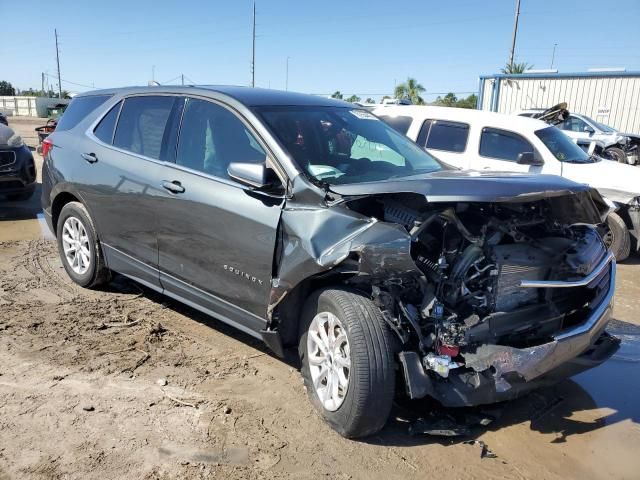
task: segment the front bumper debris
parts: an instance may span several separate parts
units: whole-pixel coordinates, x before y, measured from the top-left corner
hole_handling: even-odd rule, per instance
[[[403,369],[409,398],[432,397],[449,407],[471,406],[492,403],[516,398],[536,388],[553,383],[599,365],[610,357],[619,349],[620,340],[603,331],[610,320],[615,286],[615,261],[610,254],[589,277],[595,276],[605,268],[609,269],[610,280],[608,291],[600,303],[583,323],[554,336],[552,341],[533,347],[521,348],[499,345],[482,345],[472,354],[464,354],[465,367],[450,371],[448,379],[434,378],[425,371],[417,352],[400,352],[399,357]]]

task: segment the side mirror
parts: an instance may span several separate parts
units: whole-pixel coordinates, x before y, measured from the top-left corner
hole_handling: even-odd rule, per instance
[[[523,165],[540,166],[544,164],[544,161],[541,159],[536,157],[533,152],[523,152],[518,155],[516,163]]]
[[[590,134],[590,135],[596,132],[595,131],[591,126],[585,125],[583,129],[584,132]]]
[[[229,164],[227,171],[230,178],[250,187],[261,188],[268,184],[267,177],[267,169],[265,163],[246,163],[234,162]]]

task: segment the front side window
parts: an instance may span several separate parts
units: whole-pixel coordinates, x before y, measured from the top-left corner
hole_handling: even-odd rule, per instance
[[[314,106],[257,107],[258,112],[286,149],[302,171],[314,180],[330,184],[343,184],[379,181],[437,171],[443,168],[433,157],[368,111],[346,107]]]
[[[549,127],[535,131],[535,134],[559,161],[570,163],[593,163],[596,157],[591,157],[581,148],[573,142],[570,138],[555,127]]]
[[[516,162],[520,153],[531,152],[535,152],[534,147],[525,139],[521,136],[514,133],[498,129],[485,127],[482,131],[480,142],[480,156],[487,157]]]
[[[189,98],[184,109],[183,118],[179,136],[176,163],[194,170],[225,178],[229,178],[227,171],[229,164],[234,162],[245,163],[260,163],[266,161],[266,153],[241,120],[228,110],[217,104],[202,100]]]
[[[82,121],[90,113],[109,99],[112,95],[92,95],[88,96],[84,96],[73,99],[62,115],[56,127],[56,131],[63,131],[72,129]]]
[[[437,120],[427,120],[423,126],[425,130],[423,137],[424,139],[424,144],[426,148],[439,150],[458,153],[464,152],[468,138],[469,132],[469,126],[465,123]]]
[[[557,126],[563,130],[575,132],[584,132],[584,130],[588,125],[582,120],[574,116],[569,116],[569,118],[557,125]]]
[[[154,159],[164,159],[163,141],[172,110],[178,98],[169,96],[140,96],[125,99],[120,114],[113,142],[114,146]]]

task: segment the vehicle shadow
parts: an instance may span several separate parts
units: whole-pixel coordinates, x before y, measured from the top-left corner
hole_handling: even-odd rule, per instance
[[[487,431],[497,431],[510,426],[529,422],[530,430],[544,434],[555,434],[552,444],[566,442],[569,437],[594,431],[609,425],[628,420],[640,425],[640,405],[636,402],[640,394],[640,385],[629,386],[629,379],[634,378],[633,371],[624,369],[636,369],[640,359],[640,326],[613,320],[609,331],[623,339],[622,356],[616,355],[600,366],[553,386],[544,387],[518,399],[490,406],[467,408],[446,408],[431,400],[401,400],[395,403],[385,429],[376,435],[359,440],[364,443],[388,446],[414,446],[430,444],[451,445],[474,440]],[[285,359],[280,359],[259,340],[207,315],[129,280],[118,274],[104,290],[125,293],[142,289],[145,297],[187,317],[282,361],[285,365],[298,369],[299,365],[296,352],[292,350]],[[410,434],[410,426],[423,417],[436,418],[448,418],[459,425],[468,428],[468,434],[452,437],[418,434]],[[603,415],[588,413],[600,409],[611,409],[613,413]],[[489,425],[483,426],[477,422],[488,417],[493,420]]]
[[[38,182],[33,194],[28,200],[14,201],[8,199],[0,195],[0,221],[9,221],[35,219],[42,210],[40,196],[41,198],[42,184]]]

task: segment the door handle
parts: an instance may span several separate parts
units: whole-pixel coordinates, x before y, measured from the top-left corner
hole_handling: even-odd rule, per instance
[[[98,161],[98,159],[95,153],[82,153],[81,155],[83,159],[89,163],[93,163],[92,164]]]
[[[186,190],[185,189],[181,184],[180,182],[176,180],[172,181],[168,181],[164,180],[166,181],[162,181],[162,187],[169,191],[173,193],[182,193]]]

